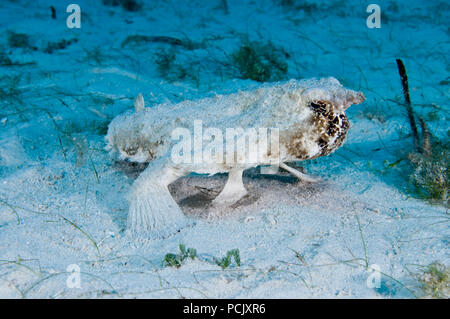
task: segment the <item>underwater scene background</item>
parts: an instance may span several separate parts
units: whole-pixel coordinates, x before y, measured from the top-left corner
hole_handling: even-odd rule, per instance
[[[0,267],[0,298],[435,298],[449,298],[448,150],[449,146],[449,31],[450,5],[448,1],[407,1],[217,0],[203,1],[159,0],[76,0],[76,7],[67,7],[75,1],[50,1],[5,0],[0,3]],[[331,155],[295,164],[301,169],[322,179],[318,184],[302,184],[283,170],[277,175],[260,175],[258,169],[247,170],[243,180],[251,195],[246,201],[219,211],[209,207],[210,195],[223,187],[226,176],[189,175],[171,185],[171,192],[185,214],[196,222],[171,236],[159,239],[134,238],[126,233],[127,194],[133,181],[146,165],[112,160],[105,149],[105,136],[112,118],[132,108],[135,97],[142,92],[147,106],[170,102],[174,103],[258,88],[262,83],[333,76],[347,88],[363,92],[367,100],[346,110],[351,126],[346,144]],[[71,282],[73,273],[80,273],[79,281]],[[409,87],[405,92],[403,84],[407,75]]]

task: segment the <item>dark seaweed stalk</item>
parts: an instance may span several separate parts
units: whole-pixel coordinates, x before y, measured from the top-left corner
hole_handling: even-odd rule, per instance
[[[409,92],[408,79],[405,67],[401,59],[396,59],[398,69],[401,79],[405,101],[406,106],[411,128],[413,134],[414,144],[415,149],[420,153],[421,151],[419,144],[419,137],[417,128],[411,103]]]
[[[425,156],[429,157],[432,153],[431,144],[431,134],[427,127],[425,121],[424,122],[423,118],[419,118],[420,126],[421,124],[422,136],[422,150]]]
[[[229,12],[227,0],[222,0],[222,6],[225,14],[227,15]]]
[[[449,148],[447,143],[443,143],[437,139],[433,139],[432,135],[422,117],[418,119],[421,127],[421,146],[419,143],[420,139],[415,121],[415,118],[411,104],[408,88],[408,81],[405,68],[403,62],[399,59],[397,59],[398,70],[401,77],[407,110],[414,139],[415,152],[410,153],[408,157],[412,165],[413,170],[410,176],[412,182],[416,189],[417,194],[421,197],[433,200],[438,200],[448,205],[448,190],[450,177],[448,171]]]
[[[50,6],[51,12],[52,14],[51,15],[52,19],[56,19],[56,11],[54,7],[52,6]]]

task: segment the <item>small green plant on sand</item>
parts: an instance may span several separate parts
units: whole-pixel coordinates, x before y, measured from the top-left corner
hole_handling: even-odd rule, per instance
[[[301,1],[295,0],[274,0],[274,4],[275,4],[280,6],[286,10],[293,11],[293,10],[297,11],[301,10],[309,14],[310,14],[320,9],[318,5],[314,3],[308,3],[308,1],[300,0]]]
[[[105,60],[106,60],[107,56],[103,54],[100,47],[94,47],[96,48],[88,49],[84,49],[85,53],[85,55],[81,60],[81,62],[86,62],[91,63],[94,65],[103,65]]]
[[[198,71],[195,70],[195,63],[188,62],[183,64],[177,61],[176,51],[173,49],[162,49],[157,51],[155,55],[155,62],[157,66],[157,70],[160,76],[170,82],[173,82],[183,80],[192,80],[198,83]]]
[[[172,50],[166,50],[162,49],[158,51],[157,51],[155,55],[155,62],[157,66],[158,74],[159,72],[160,76],[167,79],[172,75],[175,63],[176,57],[176,53]]]
[[[6,75],[1,78],[0,81],[1,86],[0,87],[0,97],[2,100],[6,99],[10,100],[16,97],[22,93],[18,88],[18,84],[19,85],[22,78],[22,76],[20,75]]]
[[[146,44],[149,43],[163,43],[176,46],[182,46],[188,48],[189,48],[189,41],[183,41],[177,38],[166,36],[158,36],[144,35],[137,34],[133,35],[128,35],[124,41],[123,40],[121,46],[122,48],[127,46],[134,45],[133,46]]]
[[[12,61],[5,52],[1,51],[0,52],[0,66],[9,66],[13,65],[13,63]]]
[[[136,12],[141,11],[143,7],[143,5],[140,1],[132,0],[103,0],[103,5],[108,6],[114,6],[112,7],[121,6],[125,11]]]
[[[423,294],[423,298],[441,298],[446,299],[450,298],[450,267],[446,266],[436,261],[425,267],[423,271],[417,275],[418,279],[421,284],[420,288]]]
[[[0,67],[22,66],[32,65],[36,63],[34,62],[21,62],[15,61],[10,58],[6,52],[5,53],[1,47],[0,49]]]
[[[196,258],[197,254],[196,249],[192,248],[188,248],[186,249],[185,245],[181,244],[179,246],[179,253],[175,254],[171,253],[166,254],[163,261],[166,266],[174,267],[179,268],[182,264],[188,257],[192,259],[192,260]]]
[[[421,153],[417,152],[409,154],[408,157],[413,166],[413,171],[410,176],[413,184],[414,185],[419,196],[427,199],[443,203],[448,205],[448,191],[450,178],[448,169],[450,156],[449,145],[437,141],[431,143],[430,151],[427,153]]]
[[[6,75],[0,78],[0,116],[3,117],[9,115],[14,115],[18,116],[22,120],[27,120],[23,110],[24,102],[22,101],[22,97],[23,91],[19,87],[22,77],[19,73],[14,75]]]
[[[49,42],[47,43],[47,47],[43,49],[43,52],[50,54],[51,54],[56,51],[65,49],[66,48],[70,45],[78,42],[78,39],[74,38],[73,39],[67,40],[63,39],[59,41],[55,42]]]
[[[27,34],[22,33],[18,33],[11,31],[9,32],[8,33],[8,45],[13,48],[21,48],[26,49],[31,47],[29,37]]]
[[[288,70],[288,64],[284,61],[289,55],[283,50],[276,47],[270,42],[266,43],[247,41],[241,44],[240,48],[231,55],[231,63],[236,67],[240,74],[240,77],[244,79],[249,79],[260,82],[273,81],[277,81],[284,78]]]
[[[226,256],[221,258],[221,259],[214,258],[215,263],[223,269],[225,269],[229,267],[231,265],[232,259],[233,257],[237,266],[240,266],[240,256],[239,249],[232,249],[226,253]]]

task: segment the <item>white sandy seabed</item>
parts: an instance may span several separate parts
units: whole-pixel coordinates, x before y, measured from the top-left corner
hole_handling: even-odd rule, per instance
[[[0,47],[12,61],[22,65],[0,67],[2,96],[0,134],[0,298],[182,298],[408,298],[420,295],[419,284],[414,274],[420,267],[436,260],[448,265],[449,217],[445,207],[414,198],[408,191],[407,173],[398,165],[391,165],[412,150],[395,58],[404,59],[410,81],[411,97],[417,112],[426,118],[433,134],[445,138],[448,133],[448,31],[449,9],[446,1],[409,1],[407,5],[392,1],[382,1],[382,29],[366,28],[366,1],[324,1],[294,10],[282,8],[281,1],[229,1],[227,14],[221,5],[222,1],[190,1],[189,7],[177,1],[159,1],[144,4],[143,10],[134,13],[102,5],[100,1],[79,1],[82,11],[82,29],[67,29],[65,3],[54,1],[3,1],[0,5],[1,26]],[[141,91],[149,104],[198,98],[257,86],[256,82],[229,76],[223,63],[244,37],[260,41],[270,41],[287,52],[288,78],[335,76],[348,88],[364,91],[367,101],[346,111],[352,123],[347,143],[331,156],[303,163],[309,173],[321,177],[323,182],[313,185],[300,184],[286,174],[263,176],[249,170],[244,180],[252,196],[239,206],[220,211],[209,208],[204,189],[220,190],[226,177],[189,176],[172,185],[172,191],[185,213],[193,218],[193,224],[168,238],[159,240],[136,240],[124,234],[127,212],[126,196],[137,170],[114,164],[104,150],[104,127],[116,115],[131,107],[134,97]],[[155,66],[155,53],[162,49],[170,50],[170,44],[149,43],[120,46],[128,34],[171,36],[203,45],[174,48],[178,64],[193,66],[197,73],[173,82],[163,79]],[[186,260],[180,268],[163,266],[162,260],[167,253],[176,253],[180,243],[197,250],[197,259]],[[37,50],[8,47],[8,31],[26,33]],[[225,271],[214,263],[214,257],[223,257],[230,249],[240,249],[241,265],[232,264]],[[67,286],[69,264],[78,266],[81,272],[80,289]],[[48,43],[75,38],[79,41],[52,53],[43,52]],[[366,264],[376,268],[382,273],[379,287],[366,284],[370,276]],[[50,19],[50,5],[56,6],[57,19]]]

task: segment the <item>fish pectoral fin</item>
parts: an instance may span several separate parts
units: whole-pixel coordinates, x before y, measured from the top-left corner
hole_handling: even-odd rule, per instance
[[[320,180],[319,178],[315,178],[301,172],[289,166],[284,163],[280,163],[280,165],[279,166],[287,171],[296,177],[300,180],[311,183],[319,182]]]
[[[129,203],[128,228],[132,234],[143,234],[151,238],[164,238],[178,231],[189,223],[188,219],[183,213],[169,192],[168,185],[184,174],[184,172],[177,171],[169,165],[165,165],[165,158],[152,162],[141,174],[136,180],[132,186],[130,193],[128,197]]]
[[[142,94],[140,93],[139,93],[134,102],[135,111],[138,112],[144,109],[145,107],[145,102]]]
[[[244,170],[238,169],[237,170],[233,170],[229,172],[228,178],[225,186],[216,198],[212,202],[213,206],[227,206],[235,203],[244,197],[248,193],[244,186],[242,176]]]

